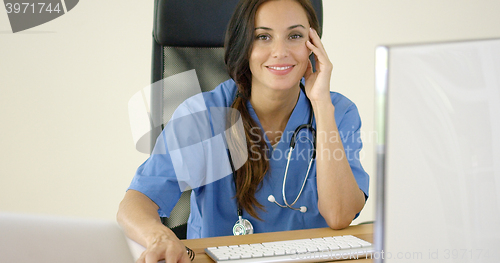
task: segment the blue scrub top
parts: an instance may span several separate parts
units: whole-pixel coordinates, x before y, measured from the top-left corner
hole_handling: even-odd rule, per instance
[[[255,233],[313,228],[329,227],[319,212],[317,205],[318,200],[316,178],[316,166],[314,161],[301,195],[294,207],[306,206],[308,212],[304,213],[286,208],[282,208],[268,201],[268,196],[272,194],[278,203],[284,204],[282,194],[284,174],[291,137],[294,131],[299,125],[308,123],[309,114],[311,110],[306,95],[301,91],[298,101],[289,119],[282,137],[274,150],[268,142],[270,168],[254,197],[264,206],[264,211],[256,209],[262,221],[254,218],[243,210],[243,217],[249,220],[253,225]],[[191,196],[191,211],[188,223],[187,238],[203,238],[207,237],[231,235],[234,224],[238,219],[235,187],[232,174],[214,182],[193,189]],[[168,150],[167,151],[161,154],[152,154],[138,169],[129,188],[143,193],[159,206],[158,214],[167,218],[180,197],[181,192]],[[331,92],[331,97],[335,110],[335,118],[342,141],[351,168],[359,187],[368,198],[369,177],[362,167],[359,158],[359,152],[363,146],[360,137],[361,122],[357,108],[354,103],[339,93]],[[286,182],[286,197],[289,204],[293,202],[297,196],[304,180],[309,162],[311,150],[310,133],[305,128],[299,133],[297,145],[292,154]],[[211,91],[202,94],[207,108],[214,107],[230,107],[235,97],[237,89],[234,80],[227,80]],[[258,118],[249,101],[247,107],[252,118],[260,125]],[[156,147],[168,148],[163,140],[158,140]],[[339,154],[331,153],[332,159]]]

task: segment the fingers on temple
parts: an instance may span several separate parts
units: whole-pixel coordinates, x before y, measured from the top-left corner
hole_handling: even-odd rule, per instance
[[[310,28],[310,40],[308,40],[306,44],[311,51],[316,55],[316,61],[321,63],[328,64],[330,63],[329,60],[328,56],[319,36],[316,31],[312,28]]]
[[[310,35],[309,33],[310,38],[310,42],[316,47],[320,50],[324,50],[324,47],[318,34],[313,28],[310,28]]]

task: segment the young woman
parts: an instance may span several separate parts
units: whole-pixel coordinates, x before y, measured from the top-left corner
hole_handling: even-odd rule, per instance
[[[368,194],[368,176],[359,163],[359,151],[362,146],[359,133],[361,122],[356,106],[342,95],[330,91],[330,80],[333,67],[322,44],[318,33],[320,29],[314,10],[308,0],[241,0],[229,24],[226,35],[225,60],[231,78],[204,96],[207,107],[232,107],[240,112],[244,124],[248,159],[234,174],[193,189],[191,197],[191,212],[188,224],[188,238],[230,235],[239,216],[248,219],[256,233],[330,226],[333,230],[347,227],[362,209]],[[161,224],[159,214],[167,216],[181,195],[169,153],[152,155],[139,169],[119,208],[118,219],[128,236],[145,246],[146,250],[138,262],[156,262],[164,258],[168,262],[189,262],[185,248],[172,231]],[[296,127],[308,123],[310,118],[316,133],[316,139],[311,137],[312,131],[304,128],[296,136],[299,151],[289,155],[291,141]],[[316,71],[313,72],[309,57],[312,52],[316,60]],[[316,146],[316,158],[311,162],[313,150]]]

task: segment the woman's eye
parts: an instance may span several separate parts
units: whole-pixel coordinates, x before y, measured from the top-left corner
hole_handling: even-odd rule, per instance
[[[290,39],[298,39],[302,38],[302,35],[300,34],[294,34],[290,36]]]
[[[257,35],[256,38],[258,40],[268,40],[271,38],[267,35]]]

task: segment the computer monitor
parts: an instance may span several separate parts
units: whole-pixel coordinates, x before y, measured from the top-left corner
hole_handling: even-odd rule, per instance
[[[377,262],[498,262],[497,252],[500,245],[500,39],[489,39],[413,45],[381,46],[376,49],[377,131],[379,138],[377,148],[377,213],[374,234],[374,243],[379,254],[373,255]]]
[[[20,214],[0,212],[0,262],[25,263],[56,263],[71,262],[75,263],[106,262],[134,263],[134,258],[130,250],[129,244],[123,232],[116,222],[108,221],[41,215]]]

